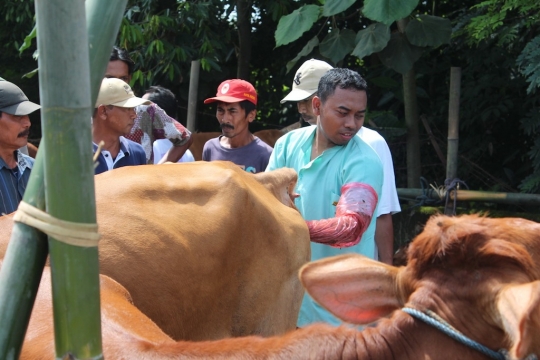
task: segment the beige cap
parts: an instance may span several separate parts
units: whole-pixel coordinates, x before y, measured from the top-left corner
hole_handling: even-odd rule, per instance
[[[127,108],[132,108],[141,105],[148,105],[152,103],[148,100],[136,97],[130,86],[122,80],[115,78],[104,78],[101,85],[95,107],[102,105],[110,105]]]
[[[303,63],[301,67],[297,71],[294,78],[291,92],[279,102],[282,103],[289,101],[300,101],[305,99],[316,93],[318,89],[318,84],[321,77],[329,70],[334,67],[323,61],[314,59],[310,59]]]

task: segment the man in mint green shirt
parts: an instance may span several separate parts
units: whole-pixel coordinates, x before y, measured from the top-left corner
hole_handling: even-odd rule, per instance
[[[358,253],[375,259],[375,245],[374,236],[376,219],[373,215],[382,186],[383,178],[383,169],[381,161],[375,151],[360,138],[356,134],[363,125],[367,106],[367,84],[359,74],[351,70],[337,68],[328,71],[320,80],[317,94],[312,101],[313,112],[318,118],[316,126],[302,128],[289,132],[277,141],[266,171],[284,167],[294,168],[298,174],[298,181],[295,191],[300,195],[294,202],[308,223],[311,239],[312,260],[348,253]],[[310,296],[305,294],[298,321],[298,326],[302,327],[314,322],[324,322],[337,325],[341,322],[315,302]]]

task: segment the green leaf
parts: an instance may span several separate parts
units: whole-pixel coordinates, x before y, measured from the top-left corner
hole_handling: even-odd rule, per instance
[[[305,32],[311,29],[314,23],[319,19],[321,6],[313,5],[305,5],[288,15],[282,17],[279,22],[275,33],[276,47],[287,44],[298,39]]]
[[[390,29],[387,25],[380,23],[373,23],[365,29],[358,32],[356,36],[356,46],[351,54],[361,59],[367,56],[380,51],[386,47],[390,38]]]
[[[419,0],[365,0],[363,11],[364,16],[372,20],[384,23],[384,24],[389,25],[396,21],[404,18],[410,15],[415,8],[417,7]]]
[[[316,36],[311,39],[297,55],[294,59],[288,62],[286,66],[287,72],[287,73],[293,68],[300,58],[301,58],[308,55],[312,52],[315,47],[319,45],[319,41],[317,36]]]
[[[348,29],[340,31],[339,29],[335,29],[324,38],[319,47],[321,55],[330,59],[335,63],[339,62],[341,60],[348,54],[352,51],[355,45],[355,39],[356,35],[353,31]]]
[[[323,8],[323,16],[329,17],[342,12],[349,8],[351,6],[357,1],[355,0],[327,0],[324,5]]]
[[[397,81],[390,77],[386,76],[384,76],[380,77],[370,78],[370,83],[373,84],[379,88],[386,89],[391,89],[396,88],[401,84],[397,82]]]
[[[449,44],[452,32],[452,26],[449,19],[427,15],[419,15],[419,16],[410,21],[407,26],[405,32],[410,43],[417,46],[427,47],[428,46],[437,47],[443,44]]]
[[[37,74],[38,72],[38,68],[35,69],[29,72],[22,75],[22,78],[31,78]]]
[[[406,74],[413,66],[415,61],[419,59],[424,49],[410,44],[404,34],[396,32],[391,35],[390,40],[386,48],[378,53],[380,59],[383,64],[401,74]]]
[[[33,39],[36,38],[37,34],[37,25],[34,25],[34,27],[30,33],[25,37],[24,42],[19,49],[19,53],[21,54],[22,52],[30,47]]]

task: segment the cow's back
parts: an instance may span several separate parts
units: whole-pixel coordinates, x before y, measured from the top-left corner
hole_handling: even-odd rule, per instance
[[[272,335],[294,328],[303,292],[297,276],[298,268],[309,260],[309,234],[304,221],[297,211],[282,204],[250,175],[229,162],[198,162],[173,165],[126,167],[96,176],[96,199],[100,232],[103,236],[100,245],[100,272],[114,278],[131,292],[135,305],[174,338],[200,340],[252,334]]]

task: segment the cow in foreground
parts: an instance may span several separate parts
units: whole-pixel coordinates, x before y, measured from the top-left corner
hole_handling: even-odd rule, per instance
[[[173,339],[204,340],[256,334],[266,336],[281,334],[296,327],[296,320],[304,291],[297,275],[300,267],[310,259],[309,233],[306,223],[294,206],[291,196],[296,182],[296,173],[291,169],[253,175],[228,162],[197,162],[181,164],[124,167],[98,175],[95,179],[98,226],[102,237],[99,244],[100,272],[114,279],[129,291],[135,305]],[[11,229],[11,216],[0,217],[0,223]],[[9,234],[7,230],[0,230],[0,243],[7,243]],[[0,246],[2,259],[5,250]]]
[[[361,331],[345,326],[312,325],[280,336],[265,338],[255,336],[204,342],[173,341],[130,303],[128,293],[112,280],[101,276],[103,344],[105,358],[114,359],[375,359],[457,359],[466,360],[491,358],[477,350],[461,343],[400,309],[406,307],[424,313],[432,312],[471,339],[481,344],[494,353],[500,349],[506,349],[500,359],[522,359],[540,353],[540,266],[537,260],[540,255],[540,224],[517,218],[493,219],[475,216],[452,218],[440,215],[430,218],[423,232],[412,243],[408,250],[408,266],[397,268],[356,255],[346,255],[322,260],[305,265],[299,275],[308,292],[324,306],[346,321],[358,324],[368,324],[388,315],[374,326]],[[21,359],[48,359],[54,356],[53,336],[49,278],[45,272],[32,317]]]

